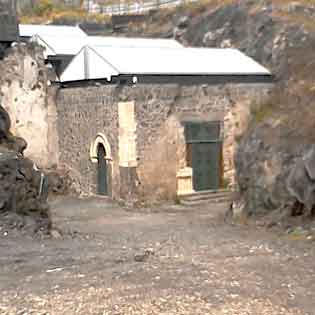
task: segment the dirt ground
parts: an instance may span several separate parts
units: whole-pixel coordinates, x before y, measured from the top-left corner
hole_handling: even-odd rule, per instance
[[[122,315],[127,314],[151,315],[192,314],[231,315],[273,314],[315,315],[315,242],[310,240],[292,240],[258,227],[233,225],[224,222],[223,215],[227,205],[209,205],[196,207],[164,206],[154,209],[128,211],[105,199],[76,200],[67,198],[52,202],[54,227],[61,233],[54,232],[54,239],[33,239],[14,235],[7,231],[0,231],[0,314],[43,314],[49,315],[68,314]]]

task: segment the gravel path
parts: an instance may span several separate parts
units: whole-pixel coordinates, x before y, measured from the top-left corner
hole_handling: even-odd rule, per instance
[[[52,203],[54,226],[63,234],[55,233],[54,239],[38,240],[18,237],[0,231],[0,315],[42,314],[51,315],[68,314],[122,315],[126,314],[153,315],[189,314],[234,315],[273,314],[300,315],[315,315],[315,249],[313,241],[293,241],[264,230],[252,227],[230,225],[223,221],[224,205],[210,205],[192,208],[169,206],[143,211],[127,211],[105,199],[91,199],[87,200],[65,199]]]

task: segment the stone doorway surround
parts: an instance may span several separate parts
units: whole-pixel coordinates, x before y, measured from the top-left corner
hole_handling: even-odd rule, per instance
[[[177,178],[177,195],[184,195],[196,193],[200,190],[197,191],[194,182],[195,180],[193,172],[193,155],[192,157],[193,150],[192,145],[200,144],[205,144],[212,145],[217,143],[221,143],[221,149],[217,151],[217,172],[211,172],[211,176],[217,175],[219,183],[216,184],[215,190],[221,188],[223,180],[224,173],[223,168],[222,150],[223,134],[223,122],[221,119],[206,121],[199,120],[191,121],[184,121],[183,123],[185,127],[184,132],[185,132],[186,146],[186,164],[184,168],[179,169],[176,176]],[[191,126],[192,125],[199,128],[199,131],[196,135],[196,128],[192,129]],[[207,127],[207,130],[204,128]],[[211,130],[208,128],[211,127]]]
[[[98,133],[95,138],[95,140],[91,143],[90,150],[90,159],[92,163],[98,164],[98,152],[99,146],[103,146],[105,150],[105,158],[107,166],[107,194],[108,196],[112,196],[112,188],[110,184],[112,182],[113,174],[113,161],[111,147],[109,142],[106,136],[102,133]]]

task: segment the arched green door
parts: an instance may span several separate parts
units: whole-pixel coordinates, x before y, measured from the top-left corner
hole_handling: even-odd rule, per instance
[[[108,195],[107,178],[107,167],[106,158],[105,160],[106,153],[104,148],[103,145],[99,145],[98,148],[97,154],[98,160],[97,179],[97,190],[98,194],[103,195]]]

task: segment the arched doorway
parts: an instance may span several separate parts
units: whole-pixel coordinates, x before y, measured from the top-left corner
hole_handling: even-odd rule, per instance
[[[107,171],[106,152],[104,146],[101,144],[99,144],[97,150],[97,161],[98,159],[97,166],[97,193],[101,195],[108,195],[107,175]]]

